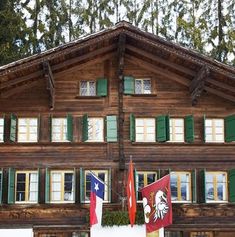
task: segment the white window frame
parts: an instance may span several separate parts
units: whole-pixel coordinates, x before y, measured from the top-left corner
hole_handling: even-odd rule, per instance
[[[50,203],[75,203],[75,174],[74,170],[51,170],[50,173]],[[72,200],[64,200],[65,191],[64,187],[65,181],[65,174],[73,174],[72,187]],[[60,200],[54,200],[52,199],[53,195],[52,196],[53,188],[53,183],[60,183],[61,190],[60,190],[56,192],[60,192]],[[53,174],[59,174],[61,175],[60,180],[60,182],[53,182]]]
[[[111,186],[109,177],[111,175],[108,170],[85,170],[84,173],[84,197],[83,199],[85,203],[90,203],[90,197],[91,196],[87,197],[86,193],[90,191],[87,191],[87,181],[86,179],[87,175],[91,174],[91,171],[95,176],[99,177],[99,174],[104,174],[104,181],[102,180],[104,183],[104,203],[106,203],[110,202],[110,199],[109,190]]]
[[[25,142],[29,143],[38,142],[38,118],[34,117],[30,118],[18,118],[17,127],[17,141],[20,142]],[[21,125],[21,121],[24,121],[22,120],[26,120],[26,124],[25,126]],[[36,125],[30,125],[30,124],[32,120],[34,120],[36,121]],[[32,139],[31,136],[31,134],[36,134],[36,139]],[[36,133],[32,133],[32,129],[35,128],[36,128]],[[25,135],[25,137],[23,138],[21,138],[21,134]],[[25,128],[26,132],[22,132],[22,129]]]
[[[141,202],[143,201],[138,199],[139,188],[143,188],[141,187],[139,187],[139,175],[143,175],[144,177],[144,185],[143,187],[150,184],[149,182],[148,184],[148,175],[155,175],[155,179],[154,181],[158,180],[157,179],[157,172],[153,171],[137,171],[136,174],[136,190],[137,188],[136,193],[137,197],[136,199],[138,200],[135,200],[139,203],[143,203]]]
[[[218,118],[206,118],[205,121],[205,142],[208,143],[224,143],[224,119]],[[222,122],[222,127],[217,126],[216,127],[216,122],[218,122],[218,121]],[[218,135],[222,136],[223,139],[222,140],[218,140]],[[210,135],[212,136],[212,140],[208,140],[208,136]],[[211,128],[211,132],[209,135],[208,132],[209,128]],[[219,134],[218,129],[221,129],[222,128],[222,133],[221,131]],[[208,124],[210,121],[212,125],[210,127]]]
[[[175,172],[171,172],[170,175],[176,175],[177,177],[177,200],[175,200],[171,199],[172,203],[191,203],[192,201],[192,176],[191,172],[181,171],[173,171]],[[182,196],[181,189],[182,186],[181,175],[187,175],[188,177],[188,182],[186,183],[188,196],[188,200],[182,200]]]
[[[156,140],[156,122],[154,118],[136,118],[135,121],[135,132],[136,142],[155,142]],[[149,126],[147,126],[148,121],[150,121],[150,119],[153,124],[153,126],[151,126],[153,129],[154,132],[153,133],[149,133],[148,130],[151,127]],[[143,140],[142,140],[138,138],[138,134],[140,134],[144,136]],[[143,125],[142,126],[138,125],[138,121],[142,121]],[[154,135],[152,139],[149,139],[149,134]],[[143,130],[143,132],[140,132],[140,130]]]
[[[152,92],[152,86],[151,79],[149,78],[136,78],[135,81],[135,94],[141,94],[139,95],[144,94],[151,94]],[[150,91],[146,90],[145,91],[144,85],[144,81],[149,81],[150,83]],[[136,87],[137,81],[140,81],[141,83],[141,93],[138,93]]]
[[[97,95],[96,90],[96,81],[91,81],[93,80],[89,81],[83,80],[84,81],[80,81],[80,96],[95,96]],[[94,88],[95,94],[91,94],[90,87],[92,86],[89,84],[94,83]],[[86,83],[86,88],[84,88],[82,88],[82,83]],[[84,89],[84,90],[86,89],[86,93],[84,94],[82,94],[82,90]]]
[[[39,176],[38,171],[33,171],[19,170],[15,172],[15,202],[16,204],[27,203],[38,203],[38,191],[39,193],[38,186],[38,178]],[[25,174],[25,179],[26,177],[25,184],[25,201],[17,201],[17,178],[18,174]],[[29,199],[30,189],[30,185],[31,183],[29,179],[30,174],[35,174],[37,175],[36,180],[36,182],[32,182],[36,184],[36,191],[34,191],[36,194],[37,200],[35,201],[30,201]]]
[[[169,124],[170,132],[170,138],[169,142],[178,143],[185,142],[185,136],[184,132],[185,134],[184,127],[184,119],[182,118],[170,118]],[[181,135],[182,137],[182,139],[181,140],[177,140],[177,135]],[[182,125],[182,126],[177,125],[177,121],[178,122],[181,121]],[[180,128],[181,132],[177,131],[178,128],[179,130]]]
[[[100,117],[89,117],[88,120],[88,140],[86,141],[91,142],[104,142],[104,119]],[[101,127],[99,133],[100,133],[98,137],[96,137],[97,123],[96,125],[97,120],[101,122]],[[98,138],[99,137],[101,138]]]
[[[227,172],[221,171],[206,171],[205,174],[205,197],[206,203],[227,203],[228,201],[228,177]],[[223,182],[225,185],[223,192],[224,196],[225,196],[225,200],[218,200],[217,197],[218,196],[217,189],[218,184],[216,175],[221,175],[219,174],[223,174],[225,178],[225,182]],[[209,182],[207,182],[207,174],[213,175],[213,187],[214,191],[213,196],[214,194],[214,200],[207,200],[207,186]]]
[[[5,118],[0,118],[0,143],[4,142],[4,121],[5,123],[4,119]]]
[[[66,139],[67,133],[67,119],[65,118],[52,118],[51,121],[52,121],[51,128],[52,129],[51,136],[52,136],[51,139],[52,142],[70,142]],[[55,134],[59,134],[60,139],[56,139],[55,137]],[[57,132],[55,131],[55,127],[59,127],[59,132]],[[56,120],[59,121],[59,125],[57,125],[55,124]]]

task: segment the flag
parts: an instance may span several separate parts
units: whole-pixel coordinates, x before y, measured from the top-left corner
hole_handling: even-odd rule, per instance
[[[136,202],[135,189],[134,184],[133,167],[132,160],[131,160],[129,165],[129,169],[127,185],[127,195],[128,207],[129,217],[131,226],[132,228],[135,222],[136,208]]]
[[[90,203],[90,224],[91,226],[97,224],[97,226],[101,226],[102,214],[102,206],[104,198],[104,183],[92,174],[91,175],[91,184]]]
[[[146,231],[148,233],[152,232],[168,225],[172,224],[172,209],[171,200],[170,179],[170,175],[167,175],[162,178],[151,184],[146,186],[141,190],[143,199],[144,217],[145,217]]]

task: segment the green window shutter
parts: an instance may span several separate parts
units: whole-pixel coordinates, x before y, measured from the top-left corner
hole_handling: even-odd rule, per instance
[[[135,89],[134,81],[135,83],[134,77],[129,76],[125,76],[124,79],[124,94],[134,94],[134,87]]]
[[[85,177],[85,171],[84,173],[83,168],[80,168],[80,202],[83,203],[85,202],[85,195],[84,197],[85,189],[84,191],[85,187],[85,180],[86,182]]]
[[[13,114],[11,114],[10,123],[10,141],[12,142],[16,142],[17,125],[17,117]]]
[[[37,121],[37,133],[38,131],[37,137],[37,141],[40,141],[41,137],[41,115],[39,114]]]
[[[107,96],[108,88],[108,82],[106,78],[101,78],[97,79],[97,95],[100,96]]]
[[[50,203],[50,171],[47,167],[46,169],[45,174],[45,203]]]
[[[204,115],[203,118],[203,141],[206,142],[206,115]]]
[[[192,176],[192,180],[191,178],[192,182],[192,186],[191,184],[192,190],[192,202],[195,203],[197,202],[197,181],[196,176],[197,178],[196,174],[196,170],[193,170],[191,174]]]
[[[135,142],[135,116],[132,114],[130,114],[130,140],[131,142]]]
[[[88,140],[88,116],[89,115],[85,114],[82,119],[82,141],[84,142]]]
[[[107,142],[117,142],[117,116],[107,116],[106,118],[106,122],[107,124],[106,123]]]
[[[73,118],[71,114],[67,114],[67,128],[66,139],[71,142],[73,141]]]
[[[15,170],[13,168],[9,168],[8,175],[8,204],[14,204],[15,202]]]
[[[111,173],[112,169],[110,167],[108,174],[108,185],[109,186],[105,185],[105,188],[108,188],[108,193],[109,197],[108,201],[111,202],[112,200],[112,191],[111,193],[112,189],[112,171]]]
[[[185,141],[189,143],[193,143],[194,141],[194,119],[192,115],[188,115],[190,116],[186,116],[184,120],[185,124]]]
[[[2,202],[2,196],[3,182],[3,171],[1,168],[0,172],[1,176],[1,178],[0,182],[1,180],[0,185],[0,205]]]
[[[233,169],[229,171],[229,201],[231,202],[235,202],[235,169]]]
[[[235,115],[231,115],[227,117],[226,116],[224,123],[225,121],[225,140],[226,142],[230,142],[235,141]]]
[[[156,137],[158,142],[163,142],[168,141],[170,136],[169,131],[169,116],[162,115],[164,116],[158,116],[156,119]]]
[[[206,170],[204,169],[205,170],[201,170],[200,172],[201,186],[201,190],[200,188],[201,192],[200,199],[199,201],[202,203],[206,203]]]

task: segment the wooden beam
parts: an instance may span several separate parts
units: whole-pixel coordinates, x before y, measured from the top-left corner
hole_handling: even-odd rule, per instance
[[[1,97],[3,98],[7,98],[14,95],[22,92],[28,89],[33,87],[38,84],[39,80],[37,78],[36,80],[34,79],[35,80],[30,80],[30,81],[24,84],[17,85],[16,87],[10,88],[11,89],[1,91]]]
[[[50,100],[50,104],[49,106],[52,111],[54,109],[55,101],[55,84],[53,75],[50,65],[48,61],[44,61],[43,64],[43,69],[44,77],[46,78],[47,82],[47,89],[49,92]]]
[[[146,52],[146,51],[130,45],[127,45],[126,48],[131,51],[135,53],[137,53],[145,57],[162,64],[166,66],[181,72],[187,74],[191,76],[195,76],[196,72],[188,68],[175,63],[171,62],[168,60],[164,59],[160,57],[155,54]]]
[[[182,77],[176,74],[171,72],[170,74],[168,70],[166,70],[162,69],[157,66],[153,64],[148,63],[145,61],[133,56],[126,55],[125,57],[127,61],[128,61],[139,66],[140,67],[145,69],[149,71],[157,74],[163,76],[168,79],[173,80],[185,86],[189,87],[191,83],[189,79],[185,78]],[[235,102],[235,97],[227,94],[217,89],[212,88],[208,86],[205,86],[205,90],[212,94],[225,99],[232,102]]]
[[[106,54],[107,52],[111,52],[117,48],[117,46],[116,44],[112,44],[105,47],[99,48],[101,49],[94,50],[90,52],[83,55],[72,58],[73,59],[66,60],[62,63],[56,64],[58,65],[53,65],[51,66],[53,71],[55,73],[59,71],[65,70],[69,67],[71,67],[85,60],[91,59],[101,54]]]
[[[175,81],[185,86],[189,87],[190,83],[190,80],[175,73],[171,72],[168,71],[170,70],[164,69],[151,63],[149,63],[145,61],[134,56],[131,56],[126,54],[125,58],[130,62],[136,64],[141,67],[147,70],[162,76],[165,78]]]
[[[4,89],[8,87],[13,86],[17,84],[19,84],[30,80],[33,79],[40,77],[44,78],[43,77],[43,75],[42,71],[38,71],[33,73],[32,73],[25,76],[20,77],[3,82],[0,85],[0,90]]]
[[[230,91],[230,92],[235,93],[235,87],[231,85],[229,85],[223,82],[221,82],[211,78],[210,76],[209,78],[207,78],[206,82],[218,87],[225,90]]]
[[[189,88],[189,90],[191,94],[191,98],[192,104],[193,106],[197,104],[198,99],[201,95],[205,87],[205,83],[207,78],[209,74],[209,70],[207,66],[203,66],[199,71],[198,73],[191,82]]]
[[[118,112],[119,124],[118,122],[119,130],[118,132],[119,136],[119,168],[120,170],[124,170],[125,169],[125,165],[124,146],[124,121],[123,102],[124,82],[124,73],[123,75],[124,67],[124,62],[126,46],[126,34],[122,33],[121,33],[119,37],[118,46],[118,67],[117,71],[118,79],[118,92],[119,90],[118,97]]]

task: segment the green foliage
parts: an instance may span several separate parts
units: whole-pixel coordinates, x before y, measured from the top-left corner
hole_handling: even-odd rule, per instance
[[[0,65],[2,65],[16,60],[57,46],[76,39],[84,34],[89,34],[104,29],[113,25],[118,21],[125,20],[142,29],[160,36],[166,39],[177,42],[184,46],[191,48],[208,55],[222,62],[235,65],[235,1],[209,0],[141,0],[0,0]]]
[[[102,226],[110,226],[119,225],[117,226],[124,225],[129,225],[129,216],[127,211],[106,211],[103,213],[102,222]],[[139,225],[143,225],[144,223],[144,216],[143,212],[138,211],[136,215],[136,220],[135,224]]]

